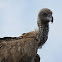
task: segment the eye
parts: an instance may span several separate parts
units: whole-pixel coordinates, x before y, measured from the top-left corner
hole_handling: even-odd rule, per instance
[[[43,16],[47,16],[47,13],[43,13]]]

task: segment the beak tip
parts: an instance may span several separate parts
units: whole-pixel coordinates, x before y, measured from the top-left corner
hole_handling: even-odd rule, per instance
[[[51,22],[53,23],[53,16]]]

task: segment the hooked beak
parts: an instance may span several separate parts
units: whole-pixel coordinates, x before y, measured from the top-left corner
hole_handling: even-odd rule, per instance
[[[52,22],[53,24],[53,17],[54,16],[50,15],[46,18],[50,21],[48,22]]]
[[[51,22],[53,23],[53,16]]]

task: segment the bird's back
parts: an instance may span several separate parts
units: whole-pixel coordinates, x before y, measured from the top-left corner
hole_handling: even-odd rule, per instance
[[[19,60],[21,61],[24,60],[28,62],[27,60],[28,60],[28,58],[31,58],[32,59],[36,55],[37,48],[38,46],[37,46],[37,42],[36,42],[35,36],[36,36],[36,33],[35,32],[24,33],[24,34],[22,34],[22,36],[19,36],[19,37],[4,37],[4,38],[0,38],[0,62],[2,62],[2,61],[6,61],[6,62],[18,62]],[[9,60],[10,60],[10,61]],[[30,61],[29,62],[30,62]]]

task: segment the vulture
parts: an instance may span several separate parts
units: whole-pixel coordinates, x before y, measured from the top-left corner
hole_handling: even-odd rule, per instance
[[[38,49],[42,47],[45,42],[46,42],[48,38],[49,26],[49,22],[53,22],[52,10],[51,12],[51,10],[47,8],[44,8],[40,10],[38,14],[37,25],[38,25],[38,29],[31,32],[25,33],[24,32],[21,36],[17,37],[8,37],[0,38],[0,62],[40,62],[40,57],[37,53]]]

